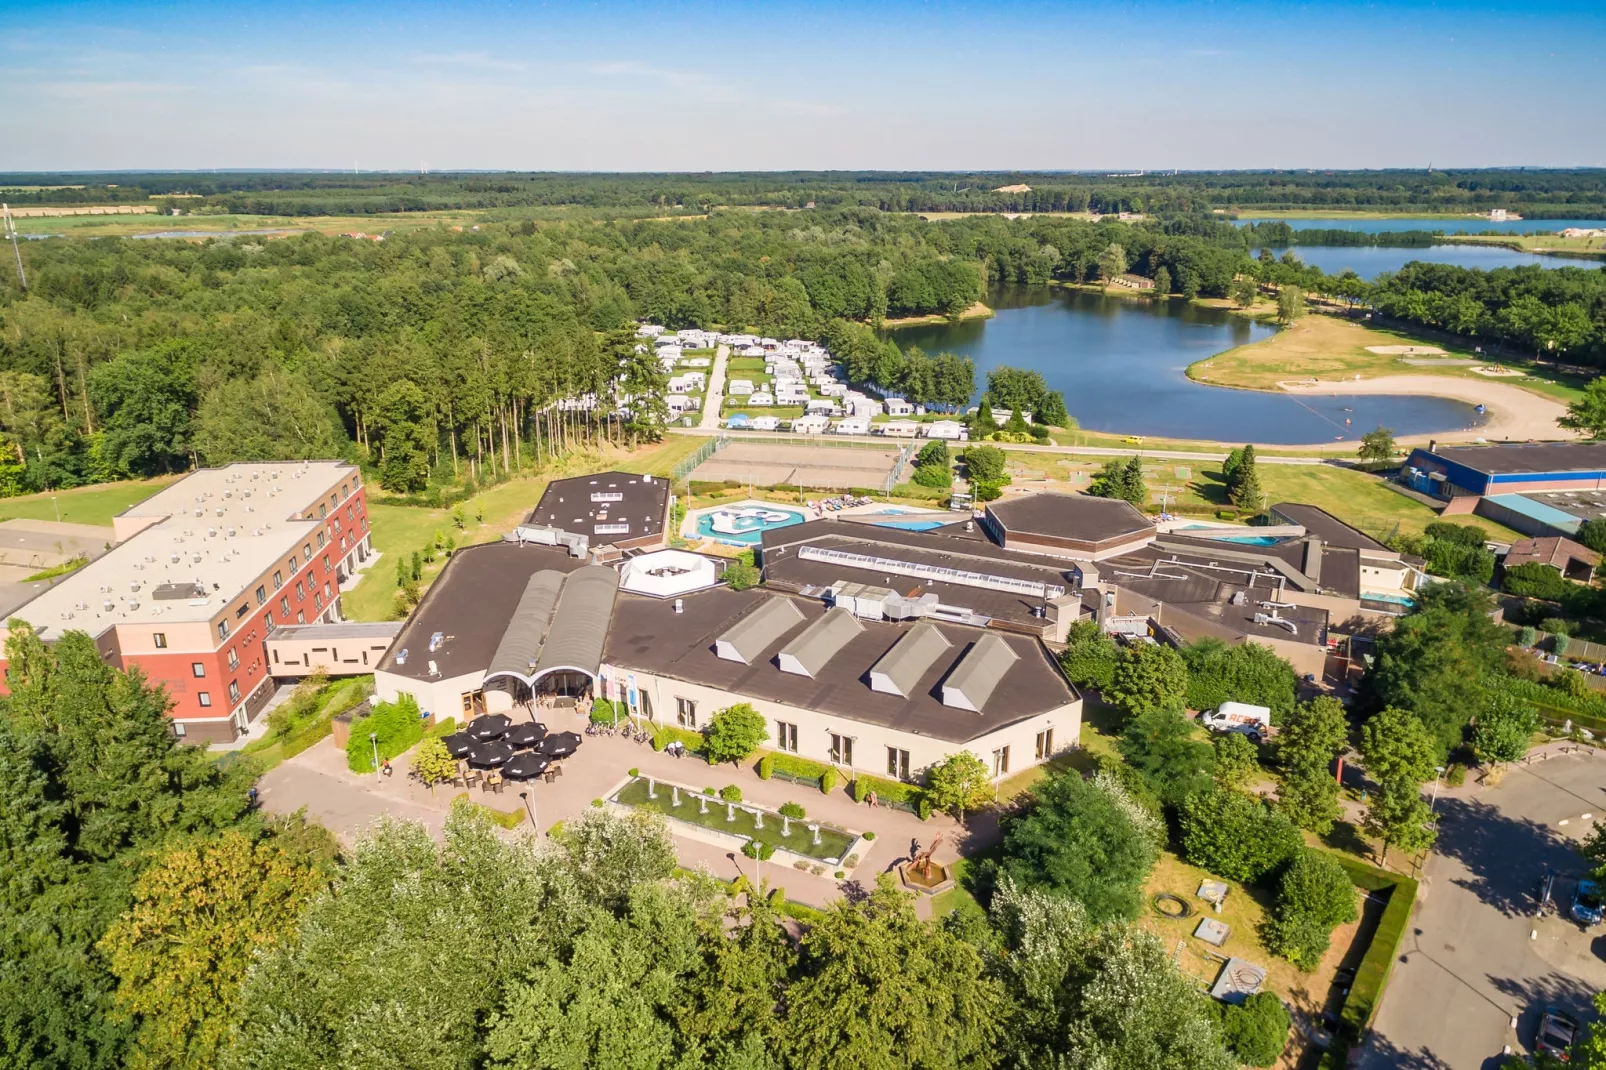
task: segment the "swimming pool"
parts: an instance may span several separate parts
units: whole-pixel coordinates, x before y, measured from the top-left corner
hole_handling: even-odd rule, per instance
[[[751,546],[760,543],[763,531],[804,523],[805,515],[795,510],[766,505],[715,510],[700,515],[695,525],[699,536],[732,545]]]
[[[875,526],[895,528],[912,531],[927,531],[944,526],[946,522],[939,520],[909,520],[907,521],[878,521]]]
[[[1390,592],[1384,593],[1363,591],[1360,596],[1363,601],[1383,602],[1402,606],[1408,608],[1414,606],[1416,602],[1414,596]]]
[[[1265,546],[1276,545],[1285,540],[1283,536],[1213,534],[1224,530],[1222,526],[1195,524],[1178,528],[1178,532],[1213,541],[1229,542],[1248,545]]]

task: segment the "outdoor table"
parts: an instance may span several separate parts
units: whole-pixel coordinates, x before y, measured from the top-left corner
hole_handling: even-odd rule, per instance
[[[514,726],[506,735],[505,742],[516,748],[527,748],[536,744],[547,735],[547,727],[540,722],[533,723],[521,723]]]
[[[513,749],[504,743],[492,742],[478,744],[472,747],[468,754],[468,761],[471,766],[482,768],[493,768],[501,766],[513,757]]]
[[[478,741],[485,741],[499,739],[506,735],[511,725],[511,721],[505,715],[495,714],[479,718],[471,722],[467,728],[468,734]]]
[[[443,737],[443,742],[452,758],[460,759],[467,756],[474,741],[466,732],[458,732]]]
[[[506,779],[523,781],[535,779],[545,772],[551,763],[550,759],[543,755],[525,752],[514,756],[502,767],[501,772]]]
[[[581,742],[581,738],[577,733],[569,732],[565,732],[554,735],[549,735],[536,744],[536,751],[550,757],[563,757],[574,753],[578,748]]]

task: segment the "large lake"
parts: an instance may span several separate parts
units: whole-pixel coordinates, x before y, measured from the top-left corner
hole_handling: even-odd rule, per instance
[[[1203,308],[1179,298],[1164,300],[1116,297],[1058,287],[1007,287],[995,290],[987,301],[998,312],[993,319],[898,329],[891,334],[900,345],[969,355],[976,363],[979,389],[991,367],[1006,365],[1040,371],[1052,388],[1062,391],[1069,411],[1085,429],[1136,435],[1300,445],[1357,438],[1381,424],[1401,435],[1430,433],[1474,427],[1485,421],[1469,405],[1448,399],[1380,396],[1300,396],[1208,386],[1189,380],[1183,372],[1189,364],[1232,347],[1269,337],[1275,330],[1222,310]]]
[[[1318,267],[1328,274],[1337,274],[1347,269],[1370,281],[1382,272],[1395,272],[1411,261],[1433,262],[1487,270],[1496,268],[1535,265],[1552,268],[1569,266],[1587,268],[1606,266],[1606,261],[1567,257],[1542,256],[1494,246],[1447,244],[1412,248],[1380,246],[1343,247],[1325,246],[1294,246],[1293,251],[1303,263]],[[1284,249],[1273,250],[1280,256]]]
[[[1377,233],[1420,230],[1475,234],[1487,233],[1520,234],[1558,231],[1569,228],[1606,228],[1606,220],[1566,219],[1536,219],[1498,222],[1466,216],[1438,216],[1397,219],[1339,218],[1335,219],[1285,218],[1240,218],[1237,223],[1285,222],[1293,229],[1326,229]]]

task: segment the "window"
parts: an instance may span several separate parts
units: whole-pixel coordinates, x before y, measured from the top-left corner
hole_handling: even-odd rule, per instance
[[[197,693],[198,702],[201,707],[210,707],[212,704],[209,692],[203,691]]]
[[[888,747],[887,752],[888,759],[887,766],[888,775],[899,780],[908,780],[910,776],[910,756],[907,750]]]
[[[175,736],[181,738],[185,736],[187,731],[186,726],[181,723],[175,721],[173,724],[173,731]]]
[[[277,590],[283,586],[282,572],[277,570],[273,574],[272,580],[274,589]]]
[[[235,648],[230,648],[228,652],[228,663],[231,671],[239,669],[239,658]]]
[[[230,633],[230,626],[227,620],[218,621],[217,630],[219,639],[227,639]]]
[[[303,548],[304,560],[309,563],[310,563],[313,553],[311,542],[304,544]]]
[[[853,738],[833,733],[830,736],[830,760],[834,763],[851,767],[853,763]]]
[[[992,776],[996,778],[1009,772],[1010,747],[1006,746],[992,751],[993,765]]]
[[[294,556],[287,561],[287,567],[290,574],[293,576],[298,566],[298,559]]]
[[[152,638],[153,646],[158,649],[167,648],[167,643],[165,633],[157,632],[152,634]]]
[[[237,682],[231,681],[228,688],[228,691],[231,703],[238,703],[240,699],[240,690]]]
[[[1050,728],[1036,734],[1035,759],[1040,761],[1051,756],[1053,752],[1053,729]]]
[[[342,497],[347,496],[349,492],[348,489],[349,484],[342,484],[340,494]]]
[[[347,510],[347,517],[348,521],[355,521],[354,506],[352,505],[348,505]]]
[[[325,572],[327,573],[331,571],[331,557],[327,553],[323,558],[323,567]]]
[[[288,596],[283,596],[280,601],[280,612],[288,618],[290,611],[290,606]]]
[[[677,697],[677,722],[682,726],[689,728],[696,728],[696,701],[681,697]]]
[[[317,534],[317,544],[321,549],[325,544],[325,533],[320,530]]]
[[[317,611],[321,611],[323,607],[323,596],[321,592],[314,591],[315,609]]]
[[[296,614],[296,622],[299,624],[305,624],[305,612],[298,610]]]
[[[324,597],[327,599],[332,599],[333,595],[331,585],[327,582],[324,583]]]
[[[195,678],[204,678],[206,674],[204,662],[194,662],[192,665],[192,673]]]
[[[327,513],[327,506],[320,503],[318,514],[320,519],[326,517]]]
[[[260,606],[266,603],[266,590],[264,586],[259,586],[255,592],[256,605]]]
[[[236,612],[237,619],[246,616],[250,610],[250,604],[248,600],[247,602],[243,602]]]
[[[302,581],[298,580],[296,584],[296,595],[297,601],[302,601],[305,597],[305,589]]]
[[[797,735],[798,731],[797,725],[779,720],[777,724],[778,749],[795,753],[798,749]]]

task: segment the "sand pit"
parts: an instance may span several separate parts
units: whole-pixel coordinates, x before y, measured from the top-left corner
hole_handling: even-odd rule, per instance
[[[1287,381],[1278,384],[1283,390],[1294,393],[1439,396],[1487,406],[1489,419],[1482,425],[1474,428],[1413,436],[1401,436],[1400,442],[1495,440],[1563,440],[1577,437],[1574,433],[1561,428],[1556,421],[1567,412],[1564,404],[1513,385],[1433,375],[1402,375],[1337,381],[1309,380]]]
[[[690,474],[690,480],[711,482],[732,481],[761,487],[776,486],[795,486],[829,489],[862,488],[881,489],[901,454],[901,449],[857,448],[738,439],[714,454]]]
[[[1426,345],[1373,345],[1365,347],[1366,351],[1381,355],[1421,356],[1447,355],[1447,351],[1438,347]]]

